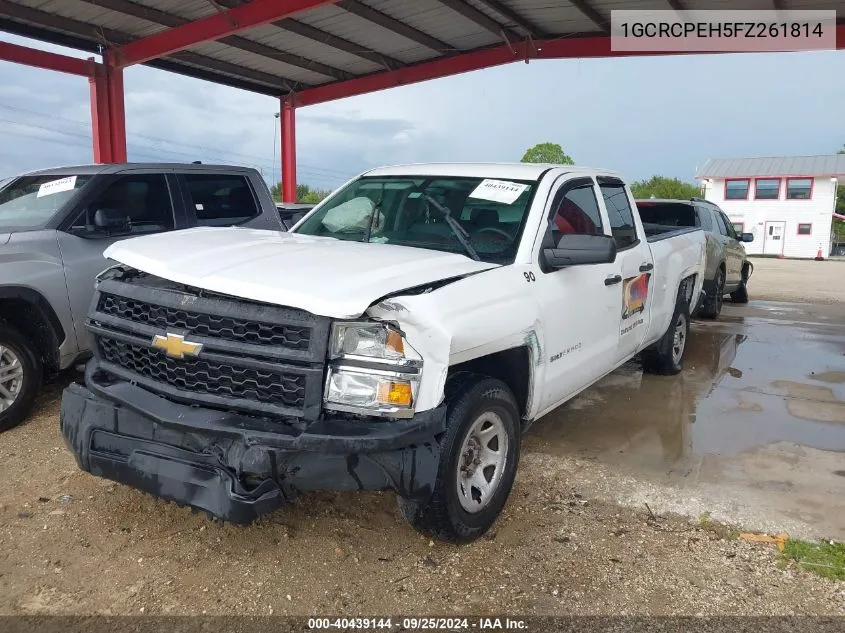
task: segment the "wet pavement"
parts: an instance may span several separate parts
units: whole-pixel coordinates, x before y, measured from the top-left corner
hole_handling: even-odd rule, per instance
[[[645,375],[633,360],[539,422],[529,432],[524,445],[527,452],[575,456],[598,461],[618,472],[683,490],[683,496],[704,499],[697,507],[707,513],[707,503],[741,514],[768,515],[767,525],[780,524],[830,537],[845,538],[845,306],[755,302],[744,306],[727,304],[719,321],[695,321],[688,344],[684,371],[677,377]],[[683,501],[667,505],[684,512]],[[639,502],[643,494],[634,494],[632,500]]]

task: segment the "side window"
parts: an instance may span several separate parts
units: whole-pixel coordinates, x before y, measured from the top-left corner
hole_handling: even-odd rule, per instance
[[[119,177],[97,196],[88,207],[88,217],[80,217],[74,224],[90,224],[96,211],[100,209],[114,210],[123,213],[129,222],[132,232],[149,232],[170,230],[174,228],[173,206],[165,176],[160,174],[139,174]]]
[[[570,234],[603,235],[603,231],[601,215],[593,184],[589,182],[564,190],[556,195],[550,220],[552,231],[561,235]]]
[[[738,239],[737,238],[736,232],[733,224],[728,217],[723,214],[725,213],[719,213],[720,216],[725,225],[726,231],[726,235],[734,239]]]
[[[638,240],[632,211],[624,185],[620,181],[600,183],[600,185],[608,215],[611,231],[618,249],[623,249],[634,245]]]
[[[195,211],[198,226],[228,226],[245,222],[259,215],[259,211],[252,191],[245,177],[241,176],[206,174],[183,174],[190,198],[190,203]]]
[[[723,217],[719,212],[714,210],[713,213],[717,228],[717,232],[725,236],[729,235],[726,223]]]
[[[702,229],[711,233],[714,229],[714,227],[710,210],[704,207],[698,206],[696,208],[700,221]]]

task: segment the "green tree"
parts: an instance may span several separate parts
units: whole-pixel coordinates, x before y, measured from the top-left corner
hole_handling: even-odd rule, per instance
[[[573,158],[566,154],[560,145],[554,143],[546,142],[535,145],[527,150],[520,161],[524,163],[546,163],[568,165],[574,164]]]
[[[702,195],[699,186],[691,183],[685,182],[676,178],[671,178],[655,175],[648,180],[638,181],[631,184],[632,193],[636,199],[643,199],[652,197],[664,199],[675,199],[688,200],[693,197],[698,197]]]
[[[304,183],[297,185],[297,202],[304,203],[317,204],[330,194],[332,190],[326,190],[312,187]],[[281,189],[282,183],[278,182],[270,188],[271,194],[274,200],[278,202],[282,201]]]

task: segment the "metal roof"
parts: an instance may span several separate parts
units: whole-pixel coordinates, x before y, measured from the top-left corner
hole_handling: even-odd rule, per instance
[[[278,1],[274,7],[297,6],[306,8],[285,18],[241,29],[229,12],[261,3],[242,0],[0,0],[0,30],[97,53],[123,46],[199,20],[223,17],[232,22],[232,32],[144,62],[149,65],[273,96],[283,96],[319,87],[321,91],[299,102],[307,104],[457,72],[529,58],[611,55],[608,36],[610,15],[612,9],[705,9],[738,5],[734,0],[645,0],[332,0],[308,2]],[[389,82],[371,83],[342,91],[324,91],[325,86],[392,74]],[[842,0],[801,0],[815,9],[841,9]],[[445,63],[422,75],[412,68],[423,62]],[[469,61],[455,61],[475,52],[489,55]],[[747,0],[759,8],[773,0]]]
[[[769,176],[845,176],[845,154],[790,157],[774,157],[719,159],[710,159],[698,173],[696,178],[723,178]]]

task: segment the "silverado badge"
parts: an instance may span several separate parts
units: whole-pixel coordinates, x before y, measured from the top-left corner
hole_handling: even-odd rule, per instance
[[[152,340],[151,347],[163,350],[168,356],[180,359],[182,359],[186,356],[197,356],[202,349],[203,344],[186,341],[183,335],[168,333],[164,336],[160,335],[155,335]]]

